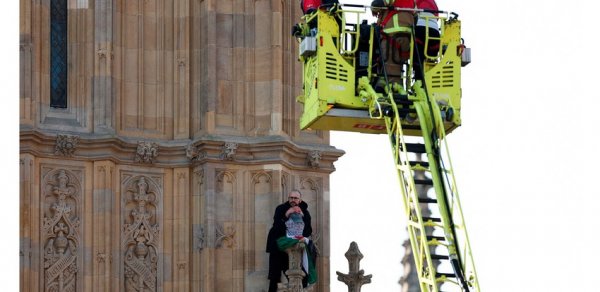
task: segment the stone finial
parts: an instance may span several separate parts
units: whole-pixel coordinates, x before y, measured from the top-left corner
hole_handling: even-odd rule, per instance
[[[134,160],[136,162],[149,163],[153,163],[155,158],[158,156],[158,148],[159,150],[158,144],[153,142],[149,142],[139,141],[137,147]]]
[[[60,133],[57,137],[55,148],[55,154],[58,155],[62,155],[68,157],[72,156],[75,151],[79,141],[79,136],[67,135],[62,135]]]
[[[366,284],[371,282],[372,275],[364,275],[364,270],[360,270],[360,260],[364,257],[360,251],[356,242],[352,242],[348,250],[345,254],[345,256],[348,260],[349,264],[349,274],[344,274],[338,271],[335,272],[338,276],[338,280],[345,283],[348,287],[348,292],[360,292],[362,285]]]

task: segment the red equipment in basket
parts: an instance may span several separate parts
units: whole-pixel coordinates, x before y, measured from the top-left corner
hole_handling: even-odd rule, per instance
[[[304,13],[304,14],[308,14],[313,12],[317,10],[321,4],[321,0],[302,0],[301,2],[301,6]]]

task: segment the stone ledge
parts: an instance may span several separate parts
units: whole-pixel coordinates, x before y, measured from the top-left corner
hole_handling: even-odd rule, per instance
[[[247,165],[280,164],[290,169],[329,173],[335,170],[333,163],[346,152],[329,145],[300,145],[283,136],[271,136],[251,138],[247,137],[223,136],[209,135],[196,138],[192,141],[187,139],[166,141],[150,139],[146,140],[85,134],[79,135],[71,133],[45,133],[38,131],[21,129],[20,134],[20,153],[28,153],[38,157],[54,158],[63,156],[56,151],[57,139],[60,135],[72,136],[77,137],[77,144],[71,153],[66,159],[84,161],[108,160],[120,164],[140,165],[160,167],[191,167],[207,163]],[[154,144],[156,156],[149,160],[139,159],[135,152],[140,150],[140,144],[150,147]]]

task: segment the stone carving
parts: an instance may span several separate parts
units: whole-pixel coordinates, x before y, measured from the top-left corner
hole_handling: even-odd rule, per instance
[[[205,236],[204,227],[201,225],[196,225],[194,231],[194,248],[199,251],[200,251],[204,248],[205,244]]]
[[[63,135],[59,134],[57,137],[55,148],[55,154],[57,155],[61,155],[69,157],[72,156],[75,151],[79,141],[79,136],[67,135]]]
[[[319,246],[320,244],[321,235],[320,232],[316,231],[318,232],[313,232],[313,234],[311,236],[312,241],[317,255],[320,254],[321,254]]]
[[[197,147],[191,143],[187,145],[186,150],[186,156],[188,159],[193,161],[198,159],[198,157],[200,153]]]
[[[136,162],[147,163],[153,163],[155,158],[158,156],[158,152],[159,148],[157,143],[140,141],[139,143],[138,141],[137,149],[135,155],[134,161]]]
[[[96,259],[98,263],[104,263],[106,259],[107,256],[106,253],[102,252],[97,252]]]
[[[228,226],[224,229],[217,225],[216,230],[216,240],[215,245],[217,248],[222,247],[224,242],[226,242],[226,247],[231,248],[235,247],[236,243],[234,236],[235,238],[236,229],[232,226]]]
[[[99,59],[106,59],[108,55],[109,58],[110,57],[111,61],[113,59],[114,55],[111,48],[106,48],[102,47],[104,48],[99,48],[96,52],[97,55]]]
[[[193,161],[197,161],[203,159],[207,157],[207,155],[206,151],[199,151],[200,147],[196,146],[192,144],[188,144],[186,148],[186,155],[189,160]]]
[[[204,183],[204,170],[200,167],[198,167],[193,170],[195,171],[193,171],[196,176],[196,181],[197,179],[198,184],[201,184],[200,185]]]
[[[137,180],[135,185],[127,190],[126,203],[126,207],[129,212],[125,217],[125,221],[123,227],[124,246],[126,251],[124,261],[125,291],[156,291],[157,285],[157,278],[159,238],[159,227],[156,218],[156,214],[158,199],[156,193],[150,189],[145,177],[141,177]]]
[[[320,164],[321,157],[321,153],[320,151],[314,150],[315,151],[311,151],[307,154],[307,158],[308,164],[311,168],[318,168]]]
[[[363,256],[358,247],[356,242],[351,242],[350,246],[348,250],[345,255],[349,263],[349,274],[344,274],[338,271],[335,272],[338,276],[338,280],[345,283],[348,287],[348,292],[360,292],[362,285],[366,284],[371,282],[372,275],[364,275],[364,270],[360,269],[360,260],[362,260]]]
[[[233,142],[226,142],[223,147],[223,149],[221,155],[221,159],[224,160],[234,160],[237,148],[238,148],[238,144]]]
[[[71,179],[65,170],[59,170],[56,175],[54,181],[48,181],[45,189],[44,200],[49,207],[45,212],[43,219],[43,231],[45,243],[44,252],[44,291],[76,291],[78,267],[77,262],[79,243],[81,239],[79,233],[80,226],[78,205],[79,203],[79,192],[80,186],[71,182]]]
[[[100,59],[102,59],[106,58],[107,50],[105,48],[101,48],[97,50],[97,54]]]
[[[289,176],[291,176],[287,173],[283,171],[281,173],[281,188],[283,191],[282,198],[285,196],[287,196],[288,191],[291,190],[287,187],[289,184],[290,179]],[[284,198],[288,199],[287,198],[287,197]]]
[[[251,181],[255,184],[261,183],[261,180],[265,180],[262,182],[266,183],[270,183],[272,178],[270,172],[260,171],[254,174],[253,175]]]
[[[180,271],[185,270],[187,266],[187,262],[178,262],[177,265],[178,270]]]
[[[305,242],[300,242],[285,250],[288,256],[288,269],[285,273],[288,279],[288,283],[278,283],[278,292],[310,292],[314,291],[315,285],[311,285],[306,288],[303,288],[302,280],[306,273],[302,269],[302,256],[303,252],[306,247]]]
[[[31,43],[20,43],[19,47],[20,49],[20,51],[25,52],[30,52],[31,50]]]

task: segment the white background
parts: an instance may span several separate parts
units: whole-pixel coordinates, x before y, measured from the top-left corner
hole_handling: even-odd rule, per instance
[[[449,145],[480,284],[482,291],[600,291],[598,279],[600,258],[599,242],[600,220],[597,215],[600,202],[599,177],[600,76],[600,46],[597,15],[600,5],[595,1],[509,1],[439,0],[438,8],[457,12],[460,16],[465,44],[472,49],[472,63],[463,69],[462,126],[449,135]],[[347,291],[347,287],[338,281],[334,271],[348,272],[348,265],[344,255],[351,241],[356,241],[364,256],[361,265],[366,274],[373,274],[372,283],[364,285],[362,291],[400,291],[402,243],[406,237],[405,220],[399,212],[402,205],[397,177],[387,139],[384,135],[375,135],[332,132],[331,144],[347,152],[338,160],[331,182],[331,290],[335,292]]]

